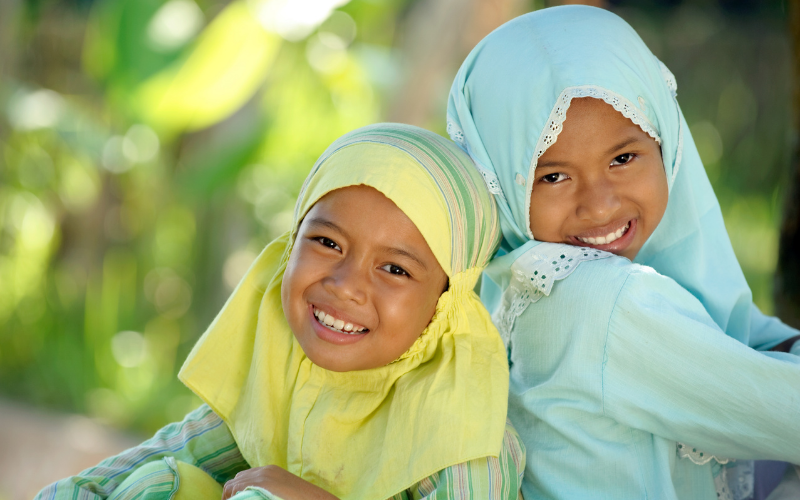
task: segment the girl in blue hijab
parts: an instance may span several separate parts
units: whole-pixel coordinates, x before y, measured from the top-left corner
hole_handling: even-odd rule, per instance
[[[563,6],[524,15],[502,26],[477,45],[457,73],[448,104],[448,133],[473,158],[499,204],[505,253],[488,267],[481,294],[508,346],[510,366],[509,416],[529,450],[523,492],[525,498],[694,499],[752,497],[752,458],[800,462],[800,358],[788,352],[763,352],[777,347],[800,354],[797,331],[758,311],[728,239],[721,212],[676,99],[677,85],[673,75],[647,48],[631,27],[613,13],[585,6]]]

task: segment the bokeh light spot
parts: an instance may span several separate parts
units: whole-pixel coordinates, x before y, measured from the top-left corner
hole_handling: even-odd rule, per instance
[[[11,99],[8,111],[8,118],[12,127],[21,130],[30,130],[51,127],[57,123],[62,114],[64,106],[64,99],[57,93],[51,90],[42,89],[31,92],[21,91]]]
[[[115,360],[119,365],[128,368],[139,366],[145,358],[146,352],[146,344],[144,336],[141,333],[133,331],[121,331],[114,336],[111,341],[112,353]]]
[[[193,0],[170,0],[161,7],[155,14],[148,25],[147,32],[151,47],[159,51],[169,51],[174,50],[184,45],[198,34],[204,23],[205,19],[202,11]]]

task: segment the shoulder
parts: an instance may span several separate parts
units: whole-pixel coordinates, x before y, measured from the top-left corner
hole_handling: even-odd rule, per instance
[[[627,259],[610,253],[571,245],[551,243],[542,243],[531,248],[516,258],[511,266],[512,282],[523,286],[537,296],[533,302],[544,299],[542,303],[552,306],[554,302],[565,300],[573,303],[579,301],[589,303],[605,302],[612,297],[622,288],[632,275],[654,271],[632,263]]]

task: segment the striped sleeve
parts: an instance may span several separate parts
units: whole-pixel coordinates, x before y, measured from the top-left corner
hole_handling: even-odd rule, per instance
[[[410,498],[417,500],[516,500],[521,499],[520,491],[526,458],[524,446],[512,424],[507,420],[502,448],[499,457],[487,457],[466,462],[452,466],[419,482],[409,490]],[[402,498],[400,495],[393,498]]]
[[[223,483],[232,478],[238,472],[249,468],[226,425],[206,404],[188,414],[182,422],[170,424],[158,431],[154,437],[137,446],[105,460],[96,466],[85,470],[78,475],[57,481],[41,491],[33,500],[96,500],[105,499],[135,470],[145,464],[168,457],[197,466],[205,471],[219,483]]]

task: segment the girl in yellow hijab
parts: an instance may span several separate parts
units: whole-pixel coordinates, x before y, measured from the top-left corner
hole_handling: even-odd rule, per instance
[[[302,498],[383,499],[517,499],[524,463],[522,445],[506,421],[508,371],[505,350],[491,319],[472,289],[500,241],[496,208],[470,159],[448,140],[413,126],[382,124],[358,129],[335,141],[314,165],[298,197],[293,228],[265,248],[189,356],[178,377],[206,403],[180,423],[165,428],[146,443],[40,492],[39,498],[175,498],[298,499]]]

